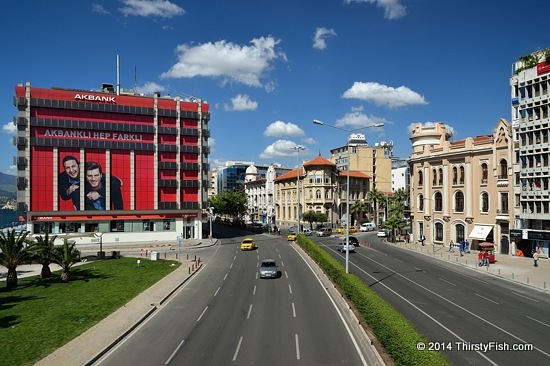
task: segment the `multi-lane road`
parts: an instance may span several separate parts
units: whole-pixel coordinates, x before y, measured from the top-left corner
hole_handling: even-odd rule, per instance
[[[404,250],[378,239],[375,233],[359,234],[362,240],[370,243],[370,248],[360,247],[356,253],[350,253],[350,272],[360,277],[364,283],[393,305],[397,310],[414,324],[418,331],[431,341],[424,347],[440,350],[450,359],[453,365],[516,365],[520,364],[545,365],[550,364],[550,296],[546,293],[515,283],[491,276],[411,251]],[[317,238],[317,242],[344,263],[344,256],[336,251],[337,238]]]
[[[282,236],[251,235],[256,241],[258,250],[241,252],[238,247],[243,236],[221,239],[221,244],[198,251],[204,267],[158,312],[123,341],[96,364],[105,365],[183,365],[254,365],[334,365],[338,364],[367,365],[367,357],[361,346],[362,341],[350,329],[316,274],[298,250]],[[274,258],[279,265],[280,277],[276,279],[260,279],[258,275],[258,265],[261,259]]]
[[[103,365],[138,364],[279,365],[283,364],[330,365],[346,363],[352,365],[373,364],[364,349],[365,340],[352,331],[316,273],[295,247],[286,242],[286,236],[252,235],[258,246],[256,251],[240,252],[239,244],[244,235],[234,233],[233,229],[223,226],[218,230],[222,244],[196,251],[204,264],[203,268],[158,312],[97,363]],[[550,364],[550,323],[549,294],[394,246],[376,238],[376,233],[356,234],[371,247],[358,247],[356,253],[350,253],[350,272],[356,275],[414,324],[418,331],[429,339],[429,343],[417,346],[438,350],[448,357],[453,365],[485,365]],[[268,258],[276,259],[281,276],[275,280],[258,278],[258,262]],[[339,238],[323,238],[310,238],[343,263],[346,255],[335,251]]]

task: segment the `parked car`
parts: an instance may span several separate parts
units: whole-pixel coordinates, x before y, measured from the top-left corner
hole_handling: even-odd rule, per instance
[[[317,237],[321,237],[328,236],[332,235],[332,230],[329,228],[323,228],[318,231],[317,232]]]
[[[266,259],[261,262],[259,269],[259,274],[260,278],[277,278],[278,276],[278,268],[276,263],[275,260],[271,259]]]
[[[288,231],[292,233],[293,232],[297,232],[297,226],[292,226],[290,227],[289,227]]]
[[[241,251],[247,250],[251,250],[255,249],[255,243],[253,239],[251,238],[244,238],[241,243],[240,247]]]
[[[312,235],[312,231],[309,229],[304,229],[303,232],[304,235],[308,236]]]
[[[345,240],[339,243],[337,247],[337,250],[343,253],[344,252],[346,251],[346,245],[347,246],[347,250],[350,252],[355,252],[355,246],[350,241],[349,245],[347,245]]]
[[[362,232],[373,231],[377,228],[376,227],[375,223],[371,222],[367,223],[364,223],[361,225],[359,230]]]
[[[380,229],[377,234],[377,237],[387,237],[387,231],[384,229]]]
[[[295,241],[297,238],[297,234],[295,233],[291,233],[287,235],[287,241]]]

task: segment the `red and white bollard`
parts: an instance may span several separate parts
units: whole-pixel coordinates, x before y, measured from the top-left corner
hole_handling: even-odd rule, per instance
[[[140,252],[140,257],[144,256],[143,255],[143,250],[141,247]]]

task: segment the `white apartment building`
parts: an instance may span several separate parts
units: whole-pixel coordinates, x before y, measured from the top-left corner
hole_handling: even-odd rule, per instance
[[[515,205],[514,211],[515,217],[515,227],[511,232],[512,246],[516,255],[531,256],[536,250],[542,255],[548,257],[549,253],[550,231],[550,142],[549,138],[550,130],[550,47],[522,57],[514,64],[514,72],[510,79],[511,93],[511,119],[514,132],[514,148],[515,158],[514,165],[515,185],[514,189]]]

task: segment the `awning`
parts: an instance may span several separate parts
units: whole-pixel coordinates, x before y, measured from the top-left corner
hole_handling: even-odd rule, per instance
[[[469,239],[477,240],[481,240],[485,241],[488,235],[491,231],[493,229],[493,225],[475,225],[472,231],[470,232]]]

